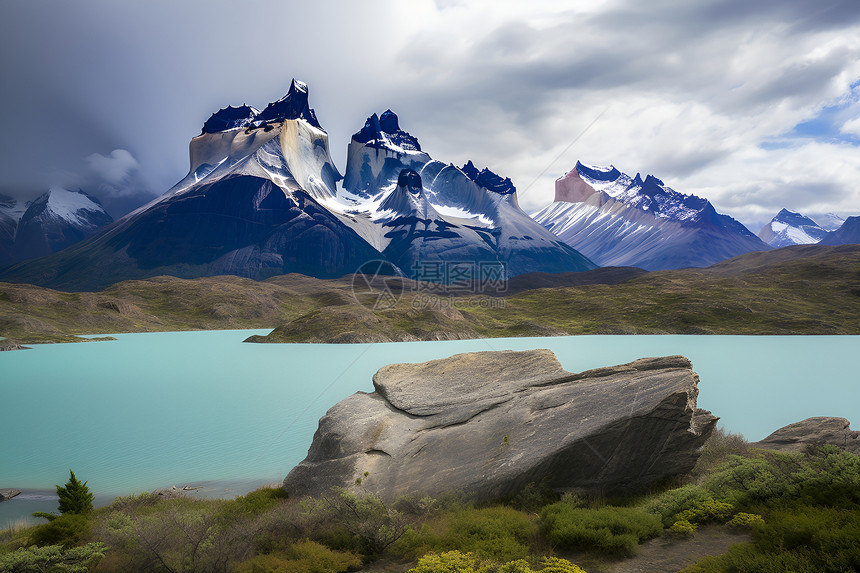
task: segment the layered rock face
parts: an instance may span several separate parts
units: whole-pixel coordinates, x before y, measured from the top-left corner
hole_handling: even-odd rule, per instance
[[[696,407],[698,377],[685,357],[644,358],[631,363],[573,374],[564,370],[551,350],[467,353],[419,364],[396,364],[381,368],[374,377],[375,393],[356,393],[332,407],[321,420],[307,457],[286,476],[283,487],[292,496],[321,495],[334,486],[362,489],[390,502],[404,495],[443,495],[456,492],[474,500],[488,500],[516,493],[530,483],[544,483],[558,490],[615,494],[636,492],[663,478],[691,471],[698,451],[711,432],[718,418]]]
[[[813,417],[786,426],[777,430],[762,440],[754,444],[760,447],[789,451],[798,451],[809,445],[835,445],[852,453],[860,455],[860,431],[851,430],[850,423],[847,419],[839,417]]]

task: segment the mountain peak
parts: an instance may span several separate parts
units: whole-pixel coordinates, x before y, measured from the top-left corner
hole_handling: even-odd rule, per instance
[[[772,220],[761,229],[758,235],[763,241],[775,248],[799,244],[812,244],[818,242],[828,233],[813,220],[799,213],[782,208]]]
[[[388,109],[379,116],[375,113],[368,117],[363,128],[352,136],[353,141],[364,144],[370,147],[391,149],[396,152],[407,152],[422,151],[418,139],[400,128],[398,116],[392,110]]]
[[[259,110],[244,104],[237,107],[230,106],[221,109],[212,115],[204,124],[202,131],[204,133],[215,133],[241,127],[245,127],[252,123],[255,118],[259,114]]]
[[[487,168],[480,171],[476,168],[470,159],[461,169],[472,181],[490,191],[504,195],[516,193],[516,189],[510,178],[503,178]]]
[[[309,90],[307,84],[301,81],[293,79],[287,94],[275,102],[270,103],[265,109],[256,116],[255,121],[262,123],[281,121],[289,119],[302,119],[318,129],[322,128],[309,104]]]
[[[400,131],[398,116],[390,109],[388,109],[379,116],[379,123],[381,131],[390,134],[394,134]]]
[[[618,169],[611,165],[608,167],[592,166],[584,164],[580,161],[577,161],[575,168],[576,172],[598,181],[615,181],[621,174]]]

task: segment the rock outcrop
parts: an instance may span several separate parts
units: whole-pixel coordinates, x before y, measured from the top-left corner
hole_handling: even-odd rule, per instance
[[[786,426],[777,430],[759,442],[754,443],[755,446],[771,449],[790,451],[797,451],[808,445],[822,445],[826,444],[835,445],[849,452],[860,455],[860,431],[851,430],[850,423],[847,419],[839,417],[813,417]]]
[[[381,368],[373,378],[375,393],[357,393],[337,404],[322,418],[306,459],[286,476],[283,487],[291,496],[320,495],[336,485],[374,493],[387,502],[411,494],[438,496],[454,492],[474,500],[487,500],[518,493],[528,483],[542,483],[561,491],[632,493],[666,477],[688,472],[696,462],[698,449],[709,436],[718,418],[696,407],[698,377],[685,357],[642,358],[631,363],[573,374],[564,370],[551,350],[467,353],[419,364],[395,364]]]
[[[22,492],[20,490],[12,489],[0,489],[0,502],[8,500],[14,498]]]

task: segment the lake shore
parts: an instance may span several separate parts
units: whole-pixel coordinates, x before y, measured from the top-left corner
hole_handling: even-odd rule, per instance
[[[260,478],[247,480],[209,480],[187,483],[178,483],[140,491],[129,491],[125,493],[107,495],[94,492],[93,508],[98,508],[108,505],[118,497],[140,493],[144,491],[169,490],[175,486],[180,494],[195,499],[232,499],[246,494],[264,486],[279,486],[282,479]],[[15,487],[22,492],[12,499],[0,502],[0,531],[7,528],[44,523],[43,519],[32,517],[33,512],[57,513],[58,496],[55,489]]]

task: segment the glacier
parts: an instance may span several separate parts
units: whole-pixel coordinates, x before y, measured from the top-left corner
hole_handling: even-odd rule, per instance
[[[0,200],[0,267],[16,262],[40,257],[54,253],[93,235],[100,229],[114,221],[97,199],[80,190],[74,191],[55,186],[35,199],[25,203]]]

